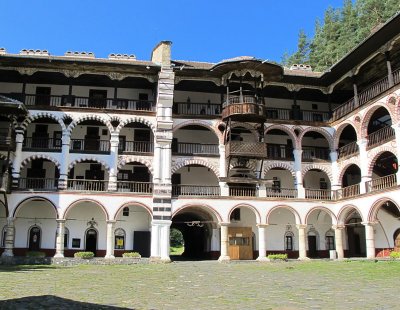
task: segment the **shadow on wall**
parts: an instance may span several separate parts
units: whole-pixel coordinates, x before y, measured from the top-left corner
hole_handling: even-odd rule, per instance
[[[69,309],[129,309],[125,308],[112,306],[95,304],[75,301],[51,295],[45,295],[41,296],[33,296],[15,299],[0,301],[0,309]]]

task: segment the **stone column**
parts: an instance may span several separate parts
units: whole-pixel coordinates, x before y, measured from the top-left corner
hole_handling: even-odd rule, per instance
[[[219,156],[220,154],[219,163],[219,171],[220,177],[226,177],[226,160],[225,145],[223,144],[219,144]]]
[[[13,161],[12,172],[12,187],[14,188],[18,188],[19,184],[20,173],[22,154],[22,147],[24,139],[24,131],[21,129],[16,129],[16,138],[15,142],[16,142],[15,152],[15,156]]]
[[[54,257],[56,258],[60,258],[64,257],[64,250],[65,246],[64,244],[65,224],[65,219],[57,219],[57,227],[56,246],[56,253]]]
[[[153,169],[154,167],[153,179],[153,183],[159,183],[161,179],[161,170],[160,172],[161,167],[159,163],[161,162],[161,146],[155,139],[154,146],[154,156],[153,163],[154,161]]]
[[[374,227],[375,223],[369,222],[365,222],[361,224],[365,225],[366,244],[367,259],[374,259],[375,257],[375,244]]]
[[[359,147],[359,151],[360,161],[359,160],[360,165],[361,175],[360,190],[360,194],[362,194],[366,193],[367,189],[366,188],[366,182],[370,181],[372,177],[368,175],[368,162],[369,162],[367,154],[367,149],[366,149],[368,142],[368,140],[364,138],[357,141],[357,143]]]
[[[172,157],[171,142],[163,144],[162,149],[162,177],[163,183],[170,184],[171,182],[171,167]]]
[[[170,262],[170,227],[172,223],[172,221],[167,220],[163,220],[163,224],[160,228],[160,246],[161,244],[160,251],[160,258],[162,262]]]
[[[298,194],[298,198],[305,198],[305,190],[303,186],[302,169],[302,153],[303,151],[298,149],[294,149],[293,152],[294,156],[294,160],[295,180],[295,186],[297,190]]]
[[[333,198],[332,195],[334,195],[335,191],[341,188],[341,183],[339,179],[339,169],[337,160],[338,158],[338,153],[334,150],[330,152],[330,156],[332,163],[332,174],[331,193],[331,198]]]
[[[14,256],[13,251],[14,246],[15,232],[14,223],[15,219],[12,217],[8,217],[7,219],[7,223],[5,241],[5,248],[3,253],[2,254],[3,257],[10,257]]]
[[[154,259],[159,259],[160,257],[160,230],[160,226],[153,221],[152,223],[151,230],[151,258]]]
[[[170,227],[173,221],[167,220],[154,220],[154,218],[152,222],[151,241],[151,259],[157,261],[170,262],[170,256],[169,258],[170,248]]]
[[[111,220],[107,221],[107,235],[106,233],[107,241],[106,255],[105,258],[108,259],[113,259],[115,258],[114,253],[114,229],[116,221],[114,220]]]
[[[62,144],[61,161],[60,166],[61,164],[60,171],[60,176],[58,185],[58,189],[67,189],[68,185],[68,169],[69,159],[70,143],[70,139],[71,141],[69,134],[64,133],[62,137]]]
[[[343,231],[345,227],[342,225],[335,225],[332,227],[335,231],[335,244],[337,256],[337,259],[342,259],[344,258],[343,239]]]
[[[297,225],[296,225],[298,229],[299,233],[299,260],[306,260],[308,259],[306,249],[306,234],[305,232],[307,225],[301,224]]]
[[[228,231],[229,223],[220,223],[221,229],[221,243],[220,256],[218,260],[219,262],[229,261],[230,259],[228,251],[229,242],[228,239]]]
[[[110,168],[109,177],[108,190],[111,191],[116,191],[117,189],[117,184],[118,162],[118,154],[119,138],[119,134],[114,132],[112,134],[111,132],[110,147]]]
[[[268,225],[266,224],[258,224],[258,235],[259,247],[258,245],[259,251],[259,255],[257,259],[257,261],[269,261],[266,257],[266,229]]]

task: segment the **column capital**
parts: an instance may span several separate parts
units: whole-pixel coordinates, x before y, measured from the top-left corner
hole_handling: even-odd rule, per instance
[[[333,224],[332,229],[337,230],[343,230],[345,227],[345,225],[334,225]]]
[[[372,226],[372,227],[378,223],[375,222],[361,222],[362,225],[367,226]]]
[[[260,223],[255,225],[259,228],[266,228],[270,225],[268,224]]]
[[[56,219],[56,222],[61,224],[65,224],[66,220],[67,219]]]
[[[157,225],[162,226],[169,225],[169,227],[172,223],[172,221],[170,220],[155,220],[153,219],[151,223],[153,225]]]
[[[300,229],[298,230],[302,229],[306,229],[307,227],[307,225],[305,224],[296,224],[297,229]]]
[[[222,227],[223,226],[224,226],[228,227],[230,224],[230,222],[221,222],[217,224]]]
[[[106,223],[109,224],[114,224],[118,221],[114,220],[107,220]]]
[[[15,218],[13,217],[8,217],[7,220],[7,225],[10,226],[10,225],[14,225]]]

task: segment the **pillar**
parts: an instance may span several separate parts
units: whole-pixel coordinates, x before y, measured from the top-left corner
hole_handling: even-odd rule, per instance
[[[5,246],[4,251],[2,254],[3,257],[10,257],[14,256],[13,252],[15,235],[14,220],[16,220],[12,217],[8,217],[7,220],[6,232],[5,241]]]
[[[158,261],[167,262],[171,261],[169,256],[170,250],[170,227],[173,221],[167,220],[154,220],[154,218],[152,222],[151,235],[151,260]]]
[[[294,157],[294,161],[295,179],[295,186],[297,190],[298,199],[299,198],[305,198],[305,191],[303,186],[302,169],[302,150],[296,149],[293,150]]]
[[[354,101],[355,107],[358,107],[359,103],[358,92],[358,88],[356,82],[356,76],[353,76],[353,85]]]
[[[228,252],[228,229],[229,223],[220,223],[221,229],[221,243],[220,256],[218,260],[219,262],[229,261],[230,259]]]
[[[117,184],[118,162],[118,154],[119,138],[119,134],[114,132],[112,134],[111,132],[110,147],[110,168],[109,177],[108,190],[111,191],[116,191],[117,189]]]
[[[70,141],[70,135],[66,133],[64,133],[62,137],[62,146],[61,155],[60,172],[60,176],[58,185],[58,189],[67,189],[68,187],[68,167],[69,161]]]
[[[226,160],[225,145],[223,144],[219,144],[219,156],[220,154],[219,163],[220,163],[219,168],[219,173],[220,177],[226,177]]]
[[[368,175],[368,162],[369,162],[367,154],[367,149],[368,140],[364,138],[357,141],[357,143],[359,147],[359,152],[360,162],[359,160],[360,165],[361,175],[360,190],[360,194],[363,194],[367,192],[366,186],[366,182],[370,181],[372,177]]]
[[[112,220],[108,220],[110,221],[107,221],[107,235],[106,233],[107,241],[106,254],[105,258],[107,259],[111,259],[115,258],[114,253],[114,229],[116,221]]]
[[[392,70],[390,58],[390,51],[387,51],[385,52],[386,60],[388,75],[388,79],[389,87],[393,87],[394,86],[394,82]]]
[[[54,257],[56,258],[60,258],[64,257],[64,250],[65,246],[64,244],[65,224],[65,220],[63,219],[57,219],[57,227],[56,246],[56,253]]]
[[[161,173],[160,168],[161,170],[161,165],[159,164],[161,161],[161,146],[155,139],[154,144],[154,156],[153,163],[154,161],[153,169],[154,167],[153,176],[153,183],[159,183],[161,179]]]
[[[258,235],[259,247],[258,245],[259,251],[259,255],[257,259],[257,261],[269,261],[266,257],[266,229],[268,225],[264,224],[258,224]]]
[[[24,131],[20,128],[16,130],[16,138],[15,143],[16,141],[15,153],[12,170],[12,177],[13,179],[12,184],[13,188],[18,188],[19,183],[20,173],[22,154],[22,147],[24,139]]]
[[[299,233],[299,260],[306,260],[308,259],[306,249],[306,234],[305,232],[307,225],[301,224],[297,225],[296,225],[298,229]]]
[[[366,246],[366,250],[367,258],[370,259],[374,259],[375,257],[375,244],[374,227],[375,223],[369,222],[363,222],[365,223],[361,223],[365,226]]]
[[[332,179],[331,190],[334,191],[335,191],[341,188],[341,183],[339,179],[339,169],[337,159],[338,159],[338,155],[337,151],[333,150],[330,152],[330,156],[332,163]]]
[[[337,259],[343,259],[344,257],[343,238],[343,234],[344,226],[342,225],[334,225],[333,228],[335,232],[335,244],[337,256]]]
[[[161,244],[160,251],[160,257],[161,261],[166,262],[170,262],[170,234],[170,227],[172,223],[172,221],[165,220],[162,222],[164,222],[162,226],[160,228],[160,246]]]

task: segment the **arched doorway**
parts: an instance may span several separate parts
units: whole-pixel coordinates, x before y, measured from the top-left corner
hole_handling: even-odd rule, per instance
[[[400,228],[396,230],[393,237],[394,241],[394,251],[399,252],[400,252]]]
[[[313,210],[308,214],[306,219],[307,227],[307,238],[308,248],[307,257],[312,258],[325,258],[329,257],[329,250],[334,250],[334,233],[332,229],[332,216],[326,209],[318,208]]]
[[[36,226],[31,227],[29,231],[29,240],[28,249],[31,251],[39,251],[41,247],[41,231],[40,227],[35,225]]]
[[[348,248],[348,252],[347,257],[366,257],[366,246],[365,227],[362,223],[362,219],[356,210],[350,214],[345,223],[346,229]]]
[[[372,148],[381,145],[390,140],[394,138],[395,135],[394,130],[391,126],[392,124],[392,120],[390,115],[388,111],[385,107],[379,107],[372,115],[369,121],[367,128],[367,138],[368,142],[367,144],[367,148]]]
[[[91,228],[86,231],[85,246],[85,251],[96,253],[97,249],[97,231],[93,228]]]
[[[347,158],[353,155],[354,154],[358,153],[359,149],[357,142],[357,134],[353,126],[349,124],[345,126],[345,127],[342,131],[339,138],[338,145],[338,159],[342,159]]]

